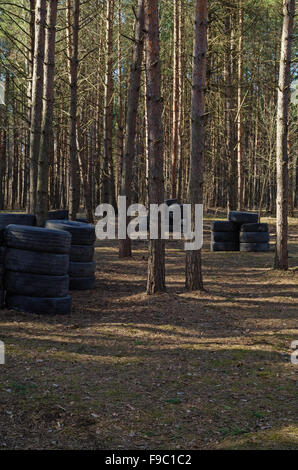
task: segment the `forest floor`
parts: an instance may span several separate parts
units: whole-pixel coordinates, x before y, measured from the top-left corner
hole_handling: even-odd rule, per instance
[[[206,292],[189,294],[184,288],[184,252],[181,242],[168,241],[166,255],[167,294],[145,296],[147,251],[145,242],[134,242],[134,255],[132,260],[119,260],[116,242],[97,242],[96,254],[97,268],[97,282],[95,291],[73,292],[73,311],[71,317],[38,316],[5,310],[0,311],[0,338],[6,345],[6,366],[0,365],[0,449],[298,449],[297,400],[298,366],[290,363],[291,342],[297,339],[298,219],[290,219],[289,255],[290,267],[289,272],[277,272],[272,269],[274,253],[210,253],[209,248],[209,220],[205,221],[205,242],[203,250],[203,266]],[[271,241],[274,242],[274,220],[270,219]]]

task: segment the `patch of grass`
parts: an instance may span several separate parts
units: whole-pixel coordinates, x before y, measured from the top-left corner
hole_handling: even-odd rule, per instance
[[[165,400],[166,403],[173,404],[178,404],[182,403],[182,400],[178,398],[173,398]]]
[[[27,384],[15,382],[12,382],[10,385],[10,389],[14,392],[19,395],[24,395],[28,394],[33,391],[37,389],[37,385],[35,384]]]
[[[298,446],[298,428],[294,426],[285,426],[285,427],[260,431],[253,433],[248,433],[245,437],[241,437],[236,439],[225,439],[223,442],[216,446],[217,449],[236,450],[297,450]]]

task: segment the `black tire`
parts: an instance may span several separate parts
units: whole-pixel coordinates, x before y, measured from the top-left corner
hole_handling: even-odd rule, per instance
[[[94,275],[96,267],[96,263],[94,262],[89,262],[85,263],[79,262],[70,262],[69,267],[69,274],[70,278],[86,278],[84,277],[90,278]]]
[[[269,251],[270,247],[269,243],[240,243],[240,251],[243,252],[264,252]]]
[[[240,235],[240,243],[268,243],[269,241],[269,233],[267,232],[241,232]]]
[[[232,222],[226,221],[213,221],[211,224],[211,230],[215,232],[236,232],[238,229],[237,225]]]
[[[264,223],[252,223],[250,224],[243,224],[241,227],[241,231],[244,232],[269,232],[269,229],[268,224]]]
[[[24,214],[20,213],[20,214],[5,213],[1,213],[0,216],[0,225],[6,226],[11,224],[20,225],[31,226],[35,226],[36,224],[36,219],[35,215],[29,214]]]
[[[1,246],[0,249],[0,264],[4,264],[5,262],[6,248]]]
[[[91,245],[95,243],[96,237],[95,232],[95,228],[93,225],[74,221],[68,221],[50,220],[46,222],[46,228],[51,229],[61,230],[69,232],[72,236],[72,244],[77,245]]]
[[[93,277],[85,277],[87,278],[81,277],[82,278],[76,277],[70,278],[70,281],[69,286],[70,290],[89,290],[94,289],[95,285],[95,276],[91,276]]]
[[[71,237],[69,233],[58,230],[53,230],[37,227],[30,227],[14,225],[11,225],[7,227],[5,234],[6,244],[8,247],[21,249],[42,252],[62,254],[69,254],[71,242]]]
[[[211,243],[211,251],[239,251],[239,243],[231,242],[213,242],[215,243]]]
[[[48,219],[51,220],[55,219],[56,220],[68,220],[69,216],[69,211],[65,209],[62,209],[58,210],[48,211]]]
[[[8,308],[13,309],[19,311],[38,314],[53,315],[57,315],[70,314],[71,310],[72,300],[70,296],[55,298],[34,297],[30,296],[15,295],[7,294],[6,297],[6,304]]]
[[[13,294],[37,297],[63,297],[68,295],[69,285],[69,275],[59,276],[52,276],[19,272],[11,271],[7,270],[5,274],[5,287],[8,292]]]
[[[5,236],[6,226],[4,225],[0,225],[0,245],[3,245],[5,242]]]
[[[4,278],[5,268],[3,264],[0,264],[0,292],[4,287]],[[1,304],[1,300],[0,302]]]
[[[87,224],[89,224],[89,222],[87,218],[78,218],[76,219],[75,220],[75,221]]]
[[[92,245],[72,245],[70,249],[70,261],[73,262],[82,262],[84,263],[93,261],[94,255],[94,246]]]
[[[4,289],[0,289],[0,307],[1,309],[5,308],[5,293]]]
[[[164,203],[168,206],[170,206],[174,204],[179,204],[178,201],[178,199],[167,199],[169,200],[165,200]]]
[[[42,274],[60,276],[67,274],[69,267],[69,254],[57,254],[24,250],[9,248],[7,250],[5,263],[6,269],[13,271],[30,273],[35,274]]]
[[[211,232],[211,241],[214,242],[235,242],[233,243],[239,242],[239,236],[238,232]]]
[[[4,275],[5,268],[4,264],[1,263],[0,266],[0,281],[3,277],[3,273]]]
[[[239,224],[256,223],[258,223],[258,215],[257,213],[245,212],[234,211],[230,211],[228,217],[229,221]]]

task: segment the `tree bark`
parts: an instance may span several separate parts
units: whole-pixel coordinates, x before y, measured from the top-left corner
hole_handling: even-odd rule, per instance
[[[10,74],[6,69],[5,76],[5,95],[4,99],[5,105],[0,106],[1,115],[2,121],[1,119],[1,124],[3,128],[2,132],[0,132],[1,137],[0,150],[0,210],[3,210],[5,205],[5,193],[4,189],[5,185],[5,181],[4,180],[8,157],[8,134],[9,114],[7,106],[9,93],[10,81]]]
[[[147,93],[146,97],[148,118],[148,142],[149,164],[149,204],[161,204],[164,199],[163,156],[163,143],[162,110],[163,107],[160,86],[161,82],[159,35],[159,23],[158,0],[145,0],[145,27],[147,35],[146,40],[146,87]],[[149,240],[148,274],[147,283],[147,294],[150,295],[159,292],[165,291],[165,245],[164,240],[160,239]]]
[[[103,150],[102,173],[101,203],[109,203],[116,207],[115,196],[115,189],[113,169],[113,148],[112,144],[113,134],[113,96],[114,92],[113,77],[113,31],[114,9],[114,0],[108,0],[107,3],[106,38],[106,55],[105,78],[104,108],[103,129]]]
[[[94,220],[92,206],[92,196],[91,173],[88,167],[88,139],[86,133],[82,133],[83,122],[86,122],[86,117],[84,108],[83,106],[82,115],[82,124],[81,126],[78,118],[77,142],[79,165],[81,170],[80,172],[82,176],[82,182],[83,192],[88,222],[93,224]]]
[[[177,190],[177,172],[178,150],[178,121],[179,111],[178,106],[179,84],[178,80],[179,80],[178,68],[179,60],[179,32],[178,9],[178,0],[174,0],[173,28],[173,87],[172,110],[172,127],[171,158],[172,162],[171,181],[171,190],[172,198],[176,198]]]
[[[58,0],[52,0],[48,2],[47,17],[47,24],[45,46],[44,84],[44,101],[42,123],[42,130],[40,150],[38,162],[37,198],[36,208],[37,226],[43,227],[48,215],[48,186],[49,164],[53,149],[53,122],[54,100],[55,55],[55,49],[56,27]]]
[[[80,199],[80,176],[78,159],[77,138],[77,120],[78,68],[78,53],[79,31],[80,5],[80,0],[73,0],[73,6],[72,4],[72,0],[67,0],[67,8],[66,12],[67,18],[67,32],[68,52],[69,74],[70,96],[70,128],[69,132],[70,168],[69,201],[69,211],[71,220],[75,220],[79,209]]]
[[[242,74],[242,57],[243,29],[243,11],[242,0],[239,0],[239,11],[238,26],[239,30],[238,51],[238,90],[237,99],[238,103],[237,110],[237,156],[238,178],[238,183],[237,190],[238,194],[237,201],[237,209],[242,211],[243,207],[243,190],[244,186],[243,181],[243,161],[242,138]]]
[[[132,62],[130,71],[130,75],[128,95],[125,138],[123,164],[121,178],[121,185],[120,192],[121,196],[126,196],[127,206],[131,205],[132,197],[133,163],[134,163],[135,149],[136,121],[138,108],[140,89],[140,81],[143,52],[144,34],[144,0],[139,0],[138,5],[136,30],[135,31],[135,39]],[[131,241],[127,236],[126,239],[119,240],[119,257],[122,258],[131,256]]]
[[[28,208],[29,212],[35,213],[36,207],[37,174],[38,170],[38,161],[40,145],[43,101],[43,87],[45,40],[46,10],[46,0],[36,0],[35,17],[35,40],[33,64],[32,83],[31,117],[30,136],[30,152],[29,156],[30,166],[30,184],[29,203]]]
[[[283,0],[283,27],[281,41],[281,47],[279,77],[278,92],[277,117],[276,165],[277,175],[277,191],[276,204],[277,208],[276,219],[276,240],[275,263],[275,269],[288,270],[288,143],[287,139],[288,133],[288,112],[290,97],[290,90],[291,72],[290,68],[291,60],[291,50],[295,9],[295,0]]]
[[[121,14],[122,4],[121,0],[118,0],[118,38],[117,42],[118,50],[118,71],[117,69],[118,77],[118,139],[118,149],[117,153],[116,174],[116,195],[120,194],[121,177],[123,162],[124,133],[123,130],[123,95],[122,88],[123,84],[122,59],[121,29],[121,21],[122,23]]]
[[[226,147],[228,167],[228,175],[229,179],[228,190],[228,210],[236,210],[237,206],[237,160],[236,149],[237,145],[235,115],[235,106],[234,93],[236,90],[234,86],[234,74],[235,76],[234,61],[234,26],[233,22],[234,16],[228,11],[225,22],[225,27],[227,38],[227,42],[225,58],[225,71],[224,69],[226,96],[225,101],[226,110],[225,108],[226,120]]]
[[[30,19],[29,28],[30,34],[28,42],[28,49],[29,47],[27,62],[27,73],[29,78],[27,88],[27,106],[28,104],[27,113],[28,127],[26,131],[25,142],[25,147],[24,151],[25,155],[24,164],[24,187],[22,205],[26,207],[29,203],[28,197],[27,190],[30,186],[30,172],[25,171],[29,168],[28,161],[30,161],[30,136],[31,122],[32,100],[32,87],[33,65],[34,54],[35,40],[35,0],[30,0]]]
[[[207,26],[208,4],[207,0],[196,0],[195,7],[194,36],[193,68],[192,85],[192,136],[190,166],[190,174],[188,192],[188,201],[192,206],[193,214],[195,204],[203,204],[203,182],[204,162],[205,140],[205,103],[206,83],[207,61]],[[186,252],[186,288],[190,290],[203,290],[203,279],[201,267],[201,250],[190,250]],[[194,223],[192,223],[193,227],[194,232]]]
[[[183,44],[182,40],[183,36],[183,19],[184,9],[183,0],[178,0],[178,8],[177,12],[178,18],[178,79],[178,104],[177,141],[177,162],[178,170],[177,193],[177,198],[181,203],[182,179],[182,161],[183,157],[182,140],[182,131],[183,105],[183,88],[184,84],[183,65]]]

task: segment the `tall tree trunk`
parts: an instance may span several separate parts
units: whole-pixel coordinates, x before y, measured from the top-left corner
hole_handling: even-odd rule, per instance
[[[276,238],[275,269],[288,269],[288,144],[287,140],[288,132],[288,112],[290,96],[290,90],[291,72],[290,68],[291,60],[291,50],[293,30],[293,23],[295,11],[295,0],[283,0],[283,28],[282,32],[278,91],[277,118],[277,139],[276,150],[277,188],[276,207],[277,205],[276,222]]]
[[[54,100],[55,55],[55,49],[56,27],[58,0],[52,0],[48,2],[47,17],[47,24],[45,44],[44,86],[44,101],[42,123],[42,129],[40,149],[38,164],[37,195],[36,211],[37,221],[37,226],[43,227],[48,215],[48,186],[49,164],[53,151],[53,122]]]
[[[32,85],[32,96],[30,136],[30,152],[29,156],[30,166],[30,185],[29,204],[28,208],[29,212],[35,212],[36,208],[36,198],[37,180],[38,162],[41,134],[42,111],[43,105],[43,86],[45,39],[46,11],[46,0],[36,0],[35,19],[35,40],[33,64]]]
[[[163,157],[163,144],[162,111],[163,107],[160,88],[161,82],[159,35],[159,23],[158,0],[145,0],[145,27],[147,35],[146,40],[146,71],[147,93],[146,99],[147,103],[148,123],[148,141],[149,163],[149,204],[161,204],[164,199]],[[165,244],[163,239],[149,239],[149,246],[147,292],[148,295],[158,292],[165,291]]]
[[[147,84],[146,80],[147,72],[147,68],[146,63],[147,65],[146,52],[146,47],[144,50],[144,128],[145,146],[144,150],[145,158],[145,185],[146,189],[145,198],[145,204],[148,204],[148,199],[149,195],[147,190],[149,181],[149,153],[148,144],[149,140],[148,135],[148,121],[147,96]]]
[[[4,180],[6,169],[7,164],[8,142],[8,136],[9,114],[7,105],[2,105],[0,108],[2,121],[1,122],[3,129],[1,133],[0,154],[0,210],[3,210],[5,205],[5,187]],[[8,104],[8,99],[10,84],[10,76],[8,71],[6,69],[5,74],[5,92],[4,103]]]
[[[234,46],[234,15],[227,11],[225,26],[227,38],[227,42],[225,58],[225,69],[224,73],[225,77],[225,82],[226,96],[225,100],[226,110],[225,109],[226,117],[226,145],[228,168],[228,176],[229,180],[228,189],[228,210],[236,210],[237,202],[236,204],[237,196],[237,163],[236,148],[237,144],[235,118],[235,102],[234,97],[235,89],[234,74],[235,76],[234,61],[234,53],[235,55]]]
[[[242,57],[243,27],[243,13],[242,0],[239,1],[238,24],[239,33],[238,48],[238,90],[237,99],[238,103],[237,110],[237,156],[238,178],[238,182],[237,191],[238,195],[237,200],[237,206],[238,210],[243,210],[243,162],[242,139],[242,78]]]
[[[188,201],[192,206],[193,213],[195,204],[203,204],[203,182],[204,160],[205,136],[205,101],[206,83],[207,61],[207,26],[208,4],[207,0],[196,0],[195,7],[194,36],[193,68],[192,87],[192,140],[189,183],[188,192]],[[201,250],[190,250],[186,252],[186,288],[192,290],[203,290],[203,280],[201,266]]]
[[[292,136],[289,128],[288,130],[288,134],[287,138],[288,144],[288,149],[289,171],[289,186],[288,184],[289,190],[289,197],[288,214],[290,217],[294,217],[294,176],[295,174],[294,169],[295,157],[292,152],[291,147],[291,142]]]
[[[171,181],[171,190],[172,198],[176,198],[177,190],[177,171],[178,149],[178,120],[179,112],[178,105],[179,83],[178,81],[179,77],[178,72],[179,56],[178,58],[179,50],[179,35],[178,4],[178,0],[174,0],[173,28],[173,87],[172,110],[172,134],[171,151],[172,155],[171,158],[172,162]]]
[[[114,92],[113,79],[113,33],[114,11],[114,0],[107,0],[106,41],[106,56],[105,79],[104,111],[103,148],[102,175],[101,203],[111,203],[115,208],[115,189],[113,169],[113,148],[112,144],[113,134],[113,96]]]
[[[92,188],[90,179],[91,175],[89,171],[88,164],[88,140],[87,136],[83,134],[82,130],[82,126],[78,119],[77,139],[77,143],[79,163],[81,169],[83,193],[84,197],[85,205],[87,216],[89,223],[93,223],[94,222],[92,206]],[[84,122],[83,119],[86,118],[84,107],[82,113],[82,122]]]
[[[31,122],[32,100],[32,86],[33,64],[34,57],[35,37],[35,0],[30,0],[30,22],[29,27],[30,35],[28,43],[28,49],[29,47],[27,62],[27,73],[29,78],[27,88],[27,104],[28,108],[27,111],[28,129],[26,130],[25,143],[24,176],[24,187],[22,205],[26,207],[29,204],[27,190],[30,184],[30,172],[25,171],[29,168],[28,163],[30,156],[30,136]]]
[[[133,163],[134,162],[135,148],[136,122],[138,108],[140,89],[140,85],[141,69],[143,53],[144,31],[144,0],[139,0],[138,5],[136,30],[135,31],[135,39],[132,62],[130,70],[130,75],[127,106],[126,127],[124,150],[123,165],[121,177],[121,185],[120,192],[121,196],[126,196],[127,206],[131,205],[132,197]],[[127,236],[126,239],[119,240],[119,257],[122,258],[131,256],[131,241]]]
[[[123,143],[124,139],[123,126],[123,103],[122,105],[123,97],[122,87],[123,85],[122,60],[121,39],[121,21],[122,23],[121,14],[122,2],[119,0],[118,3],[118,38],[117,42],[118,48],[118,137],[118,147],[116,169],[116,195],[120,194],[121,179],[120,181],[121,176],[123,161]]]
[[[96,155],[95,170],[96,186],[95,203],[96,207],[100,202],[101,196],[101,166],[100,155],[102,136],[103,123],[102,116],[103,98],[103,94],[101,84],[101,76],[103,57],[103,38],[100,34],[98,53],[97,75],[96,96],[95,121],[95,130],[96,136],[95,153]],[[102,18],[100,26],[104,25],[104,21]]]
[[[183,33],[183,15],[184,9],[183,0],[178,0],[178,8],[177,12],[178,18],[178,31],[179,29],[178,38],[178,98],[178,111],[177,134],[178,132],[177,141],[177,162],[178,168],[177,195],[178,200],[181,201],[182,181],[182,157],[183,153],[182,142],[182,129],[183,107],[183,77],[184,79],[183,70],[183,45],[182,41]]]
[[[70,160],[69,210],[71,219],[75,220],[79,208],[80,200],[80,176],[78,160],[77,137],[76,138],[77,122],[77,115],[78,73],[78,53],[79,31],[80,5],[80,0],[67,0],[67,8],[66,12],[67,16],[67,35],[68,49],[69,71],[70,97],[70,133],[69,138]]]

